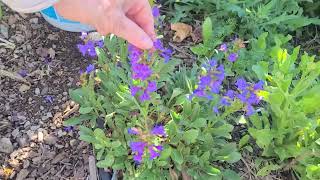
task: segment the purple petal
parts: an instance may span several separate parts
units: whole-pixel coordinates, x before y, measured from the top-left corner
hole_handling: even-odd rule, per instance
[[[136,86],[132,86],[130,89],[132,97],[133,96],[135,96],[141,89],[141,88]]]
[[[87,66],[86,69],[86,73],[89,74],[93,71],[95,70],[95,66],[92,64],[91,64]]]
[[[135,128],[129,128],[128,130],[128,134],[134,135],[138,135],[139,133],[137,129]]]
[[[228,48],[226,43],[225,43],[221,44],[221,45],[219,49],[221,51],[225,52],[229,49]]]
[[[139,98],[141,102],[143,102],[151,99],[151,98],[147,91],[144,91],[143,93]]]
[[[155,81],[152,81],[148,83],[147,90],[149,92],[153,92],[157,90],[157,85]]]
[[[166,136],[166,134],[165,130],[163,126],[156,126],[151,130],[151,134],[156,135],[162,136]]]
[[[231,62],[235,62],[238,58],[238,54],[234,53],[231,53],[228,58],[229,61]]]

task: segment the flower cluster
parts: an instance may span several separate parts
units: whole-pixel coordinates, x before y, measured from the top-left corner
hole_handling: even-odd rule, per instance
[[[158,143],[157,143],[152,142],[152,140],[161,137],[159,138],[164,138],[167,136],[165,130],[163,126],[155,126],[151,131],[146,134],[143,134],[139,129],[135,128],[128,129],[128,133],[132,135],[137,135],[140,137],[140,141],[132,142],[130,143],[130,147],[134,155],[133,158],[136,163],[140,164],[142,162],[143,156],[148,152],[145,152],[146,148],[149,153],[149,157],[151,161],[152,160],[160,156],[161,151],[163,150],[163,146]]]
[[[239,93],[237,96],[238,99],[246,105],[246,114],[249,116],[253,114],[254,112],[254,110],[253,105],[257,105],[261,101],[261,97],[258,96],[257,93],[258,92],[264,89],[263,88],[264,82],[262,81],[257,82],[259,83],[253,84],[253,85],[247,82],[246,81],[244,78],[241,78],[236,81],[236,85],[239,92]]]
[[[218,50],[225,53],[227,57],[227,58],[231,63],[232,61],[232,63],[237,61],[239,56],[238,53],[235,52],[233,48],[233,51],[232,49],[229,51],[232,51],[228,53],[229,49],[227,43],[222,43],[224,44],[221,44],[219,49]],[[236,43],[236,41],[234,42],[235,46],[237,46]],[[235,49],[240,49],[237,47],[235,47]]]
[[[168,48],[164,48],[162,41],[159,39],[157,39],[154,43],[154,47],[158,52],[159,50],[159,55],[163,58],[164,58],[165,63],[167,63],[171,58],[173,54],[173,51],[172,50]]]
[[[143,101],[150,100],[150,93],[155,92],[157,89],[157,85],[155,81],[150,80],[151,77],[153,73],[152,69],[149,66],[147,62],[142,62],[142,58],[143,52],[139,49],[132,45],[129,45],[128,49],[129,51],[129,57],[131,65],[132,75],[132,79],[135,80],[139,80],[145,84],[147,85],[142,86],[131,86],[130,90],[132,95],[132,96],[136,96],[139,92],[141,94],[139,97],[140,101],[145,102]]]
[[[218,65],[216,60],[212,59],[214,60],[210,60],[208,64],[204,65],[205,71],[200,77],[199,80],[198,86],[191,96],[191,98],[195,96],[208,98],[210,101],[213,97],[212,94],[219,94],[222,83],[225,77],[224,65]]]
[[[259,81],[258,83],[251,85],[253,84],[247,83],[245,79],[241,78],[239,78],[236,82],[235,84],[237,88],[237,91],[229,90],[227,91],[221,99],[219,104],[223,106],[230,106],[232,102],[238,99],[245,105],[245,109],[246,113],[247,116],[251,116],[254,112],[255,111],[253,107],[253,105],[257,105],[261,100],[261,98],[257,94],[258,91],[263,90],[264,81]],[[219,113],[219,109],[216,105],[213,109],[214,113]]]
[[[85,55],[87,54],[92,57],[95,57],[97,55],[96,52],[95,47],[100,47],[101,49],[104,45],[104,44],[103,40],[96,41],[92,41],[88,40],[85,44],[78,44],[77,46],[79,50],[82,54],[83,56],[87,56]],[[87,38],[88,34],[84,32],[83,32],[81,36],[81,39],[84,40]]]

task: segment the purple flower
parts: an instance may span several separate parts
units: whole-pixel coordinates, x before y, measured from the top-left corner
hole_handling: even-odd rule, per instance
[[[233,100],[235,97],[235,92],[232,90],[228,90],[225,96],[226,96]]]
[[[248,86],[248,85],[245,79],[243,78],[241,78],[237,80],[235,84],[236,84],[237,88],[241,90],[245,90]]]
[[[141,102],[143,102],[151,99],[151,98],[147,91],[144,91],[143,93],[139,98]]]
[[[219,49],[220,51],[225,52],[228,50],[227,44],[225,43],[221,44],[221,45]]]
[[[96,45],[101,48],[105,47],[104,46],[104,41],[102,40],[98,41],[96,41]]]
[[[213,112],[217,114],[219,114],[219,110],[215,105],[213,108]]]
[[[228,56],[228,60],[231,62],[235,62],[238,58],[238,54],[234,53],[232,53]]]
[[[152,13],[155,18],[158,18],[160,15],[160,11],[158,7],[156,6],[155,5],[152,9]]]
[[[255,111],[253,107],[254,106],[248,105],[246,107],[246,115],[249,116],[253,115]]]
[[[149,92],[153,92],[157,90],[157,85],[155,81],[152,81],[148,83],[147,90]]]
[[[255,91],[262,90],[264,85],[264,82],[260,80],[258,83],[254,84],[253,89]]]
[[[228,106],[232,105],[231,104],[226,98],[222,98],[220,101],[221,105]]]
[[[160,57],[161,55],[162,59],[163,57],[166,64],[171,58],[173,54],[173,51],[172,50],[168,48],[164,48],[163,45],[163,44],[160,39],[157,39],[154,43],[154,45],[155,49],[159,51],[160,53]]]
[[[53,103],[53,99],[52,96],[49,95],[45,96],[46,103],[47,102],[52,104]]]
[[[93,64],[89,64],[86,68],[86,73],[89,74],[93,71],[95,70],[95,66]]]
[[[143,81],[150,77],[152,75],[152,71],[148,65],[144,64],[136,64],[132,65],[133,76],[132,74],[133,79],[139,79]]]
[[[148,147],[150,155],[150,160],[152,160],[160,156],[160,152],[163,150],[163,146],[157,146],[153,145]]]
[[[162,136],[166,136],[166,134],[165,130],[163,126],[156,126],[151,130],[151,134],[156,135]]]
[[[210,93],[217,94],[219,94],[223,81],[225,77],[225,72],[223,64],[217,67],[217,63],[215,59],[211,59],[208,64],[203,65],[204,68],[206,68],[206,74],[200,76],[199,80],[198,87],[194,92],[193,94],[199,97],[205,97],[210,100],[212,99],[212,95],[210,95]]]
[[[135,128],[129,128],[128,130],[128,134],[134,135],[138,135],[139,133],[137,129]]]
[[[22,77],[26,77],[28,72],[26,71],[28,70],[24,70],[22,69],[18,71],[18,74]]]
[[[163,44],[161,40],[159,39],[158,39],[152,44],[154,44],[154,48],[158,50],[162,50],[161,51],[165,48],[163,48]]]
[[[130,145],[130,147],[133,153],[135,153],[135,155],[133,157],[134,161],[138,162],[136,163],[141,163],[142,161],[142,157],[144,153],[144,150],[147,145],[147,143],[145,142],[131,142]]]
[[[141,89],[141,88],[136,86],[132,86],[130,89],[132,97],[133,96],[135,96]]]
[[[66,126],[68,127],[64,127],[64,131],[69,132],[73,131],[74,130],[74,126]]]
[[[85,56],[87,52],[87,50],[88,50],[86,45],[78,44],[77,46],[83,57],[84,56]]]
[[[85,44],[78,44],[77,46],[79,50],[82,54],[84,57],[87,54],[92,57],[95,57],[97,55],[95,49],[95,42],[91,41],[89,41]],[[97,44],[100,45],[100,44],[101,43]]]

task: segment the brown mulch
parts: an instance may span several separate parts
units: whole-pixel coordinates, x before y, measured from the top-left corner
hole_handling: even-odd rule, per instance
[[[79,140],[77,130],[66,131],[62,125],[63,120],[67,118],[77,109],[77,105],[68,98],[68,89],[77,87],[79,79],[79,70],[84,69],[91,60],[83,58],[77,49],[76,45],[79,41],[79,34],[66,32],[53,27],[44,21],[40,14],[18,14],[5,8],[4,16],[0,21],[0,38],[10,42],[5,45],[0,40],[0,139],[0,179],[86,179],[88,175],[88,158],[91,153],[89,145]]]

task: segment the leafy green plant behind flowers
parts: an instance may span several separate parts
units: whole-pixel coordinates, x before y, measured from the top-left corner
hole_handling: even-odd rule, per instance
[[[305,4],[304,0],[292,0],[288,1],[270,0],[255,0],[233,1],[209,0],[182,0],[178,1],[174,0],[169,0],[167,1],[163,1],[164,5],[169,9],[168,16],[171,17],[173,22],[186,21],[192,21],[195,19],[201,19],[208,16],[212,17],[213,23],[215,26],[215,35],[220,36],[227,37],[235,33],[247,39],[258,36],[265,31],[271,32],[275,32],[279,31],[285,33],[310,24],[320,24],[320,20],[316,18],[310,18],[303,16],[303,9],[301,5]]]
[[[265,87],[265,91],[261,91],[260,94],[267,103],[267,111],[263,110],[260,115],[256,114],[249,119],[249,132],[256,140],[259,147],[263,149],[262,155],[266,157],[277,157],[276,164],[271,163],[260,170],[259,175],[265,175],[272,170],[280,169],[285,170],[292,169],[296,171],[296,175],[302,179],[320,179],[320,153],[320,111],[318,107],[320,106],[320,84],[319,80],[320,70],[320,62],[315,60],[315,56],[309,56],[306,52],[299,57],[299,47],[296,47],[291,54],[277,45],[269,50],[264,44],[260,49],[266,52],[267,61],[262,61],[252,67],[261,80],[266,80],[268,85]],[[261,44],[265,43],[262,37]],[[267,33],[262,36],[266,37]]]

